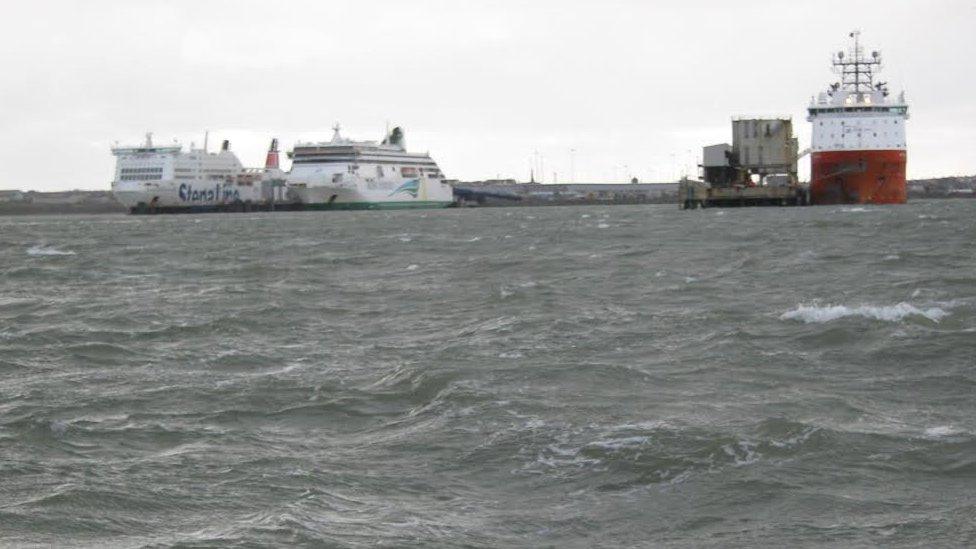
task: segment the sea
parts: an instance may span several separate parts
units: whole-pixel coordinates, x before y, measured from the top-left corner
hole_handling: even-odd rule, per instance
[[[976,200],[931,200],[904,205],[680,210],[675,205],[654,205],[146,216],[0,217],[0,547],[554,547],[770,547],[973,546],[976,542]]]

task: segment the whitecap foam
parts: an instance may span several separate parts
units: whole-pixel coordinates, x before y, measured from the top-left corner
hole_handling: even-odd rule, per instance
[[[814,434],[821,429],[818,427],[808,427],[798,434],[783,440],[771,440],[770,443],[774,447],[787,449],[796,447],[804,443]]]
[[[895,305],[885,306],[879,306],[865,305],[853,307],[838,305],[819,306],[813,305],[799,305],[796,309],[780,314],[780,320],[797,320],[807,323],[824,323],[848,317],[859,317],[890,322],[897,322],[912,316],[921,316],[934,322],[938,322],[950,313],[939,307],[932,307],[923,309],[903,302]]]
[[[757,444],[751,441],[739,441],[735,444],[728,444],[721,446],[724,453],[733,460],[734,466],[739,467],[753,464],[758,462],[762,458],[757,449]]]
[[[418,269],[420,267],[416,264],[411,264],[406,267],[406,270],[410,271],[414,271]]]
[[[602,229],[606,229],[610,227],[610,225],[605,223],[599,223],[597,226],[597,228]]]
[[[38,245],[28,248],[26,253],[31,256],[72,256],[77,254],[73,251],[67,250],[60,250],[53,247],[47,247]]]
[[[615,438],[604,440],[600,440],[589,443],[587,446],[611,451],[615,451],[628,448],[639,447],[647,443],[649,439],[647,436],[632,436],[630,437]]]
[[[963,434],[963,432],[954,428],[949,425],[943,425],[926,428],[924,432],[926,436],[936,438],[947,437],[955,435]]]

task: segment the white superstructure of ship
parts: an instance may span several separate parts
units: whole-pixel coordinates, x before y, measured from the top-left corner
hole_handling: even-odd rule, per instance
[[[252,205],[275,199],[285,200],[284,175],[277,166],[277,140],[273,140],[268,155],[268,161],[264,169],[246,169],[230,149],[229,142],[225,140],[217,153],[192,147],[185,151],[179,144],[159,146],[153,143],[152,134],[147,134],[145,143],[139,146],[112,147],[112,153],[116,158],[116,167],[112,187],[115,197],[131,211],[204,211],[216,209],[248,208]]]
[[[336,124],[331,142],[299,143],[287,154],[292,160],[291,169],[287,176],[288,193],[310,209],[386,209],[447,207],[453,203],[453,188],[445,182],[441,171],[429,154],[406,152],[403,130],[394,127],[380,143],[372,141],[352,141],[341,136],[340,127]]]

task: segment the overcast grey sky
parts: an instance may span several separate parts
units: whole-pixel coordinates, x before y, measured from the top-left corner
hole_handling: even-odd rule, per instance
[[[701,146],[730,140],[729,118],[742,115],[790,115],[804,148],[809,141],[809,125],[803,116],[810,97],[836,79],[829,67],[830,53],[846,46],[848,31],[860,27],[866,45],[883,50],[886,66],[882,76],[896,93],[904,88],[910,103],[909,177],[976,174],[976,71],[971,57],[976,48],[976,0],[796,1],[422,1],[49,1],[37,0],[7,5],[0,27],[4,84],[0,90],[0,150],[4,151],[0,187],[42,190],[109,188],[114,162],[108,150],[114,142],[135,143],[150,129],[160,141],[202,142],[203,130],[211,131],[211,146],[227,137],[245,165],[260,166],[268,139],[277,135],[286,148],[297,140],[328,140],[335,121],[354,139],[380,139],[387,121],[405,128],[409,149],[431,152],[448,177],[466,180],[499,177],[527,178],[533,152],[542,155],[548,182],[556,171],[561,182],[569,179],[571,149],[575,149],[576,181],[622,181],[628,171],[643,180],[666,180],[698,160]]]

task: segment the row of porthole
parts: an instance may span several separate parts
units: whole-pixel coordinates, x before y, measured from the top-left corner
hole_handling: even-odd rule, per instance
[[[872,134],[874,138],[878,138],[878,132],[877,134],[876,132]],[[830,134],[830,136],[828,136],[832,139],[835,138],[835,134]],[[856,137],[861,138],[862,136],[859,132]],[[888,132],[884,132],[884,136],[886,137],[888,136]]]
[[[878,121],[876,120],[865,120],[862,122],[867,123],[875,123]],[[889,123],[890,119],[882,119],[885,124]],[[846,125],[846,121],[841,120],[839,125]],[[897,125],[899,121],[898,120],[894,120],[890,122],[892,122],[896,125]],[[820,126],[824,126],[824,122],[820,120],[819,124]],[[836,125],[836,120],[835,123]]]

